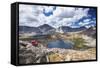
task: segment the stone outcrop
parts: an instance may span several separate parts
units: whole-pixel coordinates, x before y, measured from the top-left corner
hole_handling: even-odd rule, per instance
[[[71,49],[64,50],[64,52],[62,49],[59,51],[63,51],[62,53],[58,51],[59,52],[54,53],[50,55],[49,54],[49,58],[50,62],[56,62],[60,61],[58,62],[63,61],[73,61],[86,60],[92,60],[96,59],[96,52],[95,48],[90,48],[90,49],[83,51],[69,50]]]
[[[39,63],[54,62],[59,62],[68,61],[72,61],[87,60],[92,60],[96,59],[96,48],[90,48],[83,51],[78,50],[68,49],[54,48],[47,48],[42,45],[43,44],[38,44],[40,45],[36,47],[31,45],[32,44],[27,44],[26,46],[20,45],[19,50],[19,63],[22,64]]]

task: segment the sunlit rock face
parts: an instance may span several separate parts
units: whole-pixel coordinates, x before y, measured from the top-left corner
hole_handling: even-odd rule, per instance
[[[70,61],[74,61],[87,60],[95,60],[96,58],[96,54],[95,56],[96,52],[95,48],[90,48],[90,49],[83,51],[70,50],[70,49],[65,50],[63,51],[62,49],[60,50],[64,52],[63,53],[59,53],[59,51],[56,53],[55,53],[48,55],[49,61],[50,62],[57,62]]]

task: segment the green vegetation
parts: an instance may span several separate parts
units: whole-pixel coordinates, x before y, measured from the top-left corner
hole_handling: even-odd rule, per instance
[[[85,41],[84,39],[80,38],[73,38],[73,40],[72,40],[74,43],[74,49],[83,49],[88,47],[84,45]]]

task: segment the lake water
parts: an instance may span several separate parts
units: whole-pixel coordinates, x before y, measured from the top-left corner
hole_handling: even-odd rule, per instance
[[[72,49],[73,47],[73,42],[69,41],[65,41],[61,39],[56,39],[58,40],[55,40],[47,42],[47,47],[50,48],[59,48]],[[50,35],[41,35],[37,36],[34,36],[34,38],[36,38],[41,39],[46,41],[46,38]]]
[[[59,48],[72,49],[73,47],[73,43],[69,41],[64,42],[63,40],[59,39],[60,40],[53,41],[48,43],[48,48]]]

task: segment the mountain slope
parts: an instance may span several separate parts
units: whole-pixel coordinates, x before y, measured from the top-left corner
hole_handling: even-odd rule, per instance
[[[19,33],[29,33],[33,32],[37,33],[41,33],[41,31],[36,27],[23,26],[19,26]]]
[[[73,28],[66,26],[62,26],[61,29],[64,31],[62,32],[72,32],[81,31],[87,29],[84,27],[77,28]],[[59,28],[59,29],[60,29],[60,28]]]
[[[49,34],[54,33],[55,30],[56,29],[51,26],[47,24],[43,24],[45,25],[42,25],[38,27],[43,34]]]

